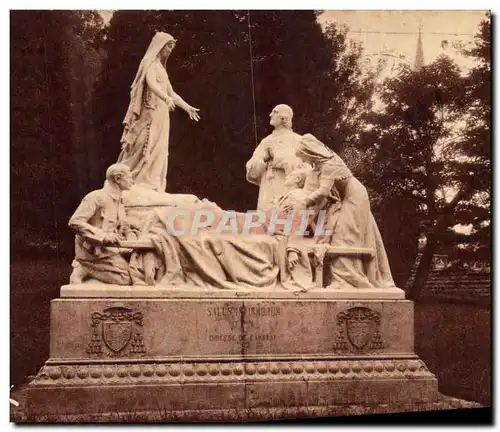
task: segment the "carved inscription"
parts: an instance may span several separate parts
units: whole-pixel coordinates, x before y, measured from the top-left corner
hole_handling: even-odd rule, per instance
[[[229,323],[229,331],[222,333],[213,333],[209,334],[208,338],[210,342],[240,342],[263,341],[276,341],[276,334],[272,333],[259,333],[254,330],[257,327],[256,322],[260,317],[274,317],[282,315],[282,308],[273,306],[243,306],[239,307],[233,306],[220,306],[216,307],[207,307],[207,316],[216,321],[220,322],[224,321]]]

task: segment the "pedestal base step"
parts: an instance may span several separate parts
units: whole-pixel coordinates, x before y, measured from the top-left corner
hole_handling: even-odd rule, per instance
[[[277,362],[267,361],[258,362],[188,363],[70,364],[55,364],[48,362],[27,388],[27,411],[31,414],[95,414],[156,412],[163,413],[176,411],[239,410],[262,408],[314,407],[340,405],[410,403],[432,402],[438,399],[437,381],[420,359],[365,359],[345,360]]]

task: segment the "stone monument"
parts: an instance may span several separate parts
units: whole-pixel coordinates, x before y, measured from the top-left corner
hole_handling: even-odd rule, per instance
[[[367,191],[338,156],[310,134],[300,136],[291,130],[292,108],[279,104],[270,115],[274,133],[262,141],[247,165],[247,179],[260,184],[259,209],[251,213],[228,212],[199,197],[164,193],[168,152],[168,129],[154,138],[141,132],[141,122],[161,115],[164,122],[173,103],[183,107],[195,121],[199,119],[197,111],[173,94],[162,61],[163,52],[172,48],[172,38],[161,33],[154,38],[135,79],[131,99],[151,104],[126,115],[124,147],[119,163],[108,168],[105,187],[86,196],[71,219],[70,226],[75,232],[75,259],[70,284],[62,287],[60,297],[51,301],[50,357],[27,389],[27,409],[32,415],[45,414],[73,415],[125,413],[182,413],[187,420],[236,418],[249,410],[316,408],[337,405],[368,405],[433,401],[438,397],[436,378],[414,352],[413,305],[394,284],[382,240],[370,209]],[[146,152],[166,142],[159,154]],[[155,184],[143,181],[154,171]],[[149,80],[151,68],[158,78]],[[261,192],[268,186],[273,194]]]

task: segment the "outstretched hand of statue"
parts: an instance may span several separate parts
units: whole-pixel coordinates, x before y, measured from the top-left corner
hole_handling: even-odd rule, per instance
[[[191,120],[198,122],[200,119],[200,117],[198,113],[199,109],[195,108],[191,106],[188,106],[186,110],[186,111],[189,116]]]

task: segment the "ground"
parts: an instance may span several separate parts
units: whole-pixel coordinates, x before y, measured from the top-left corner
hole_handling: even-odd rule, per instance
[[[438,379],[440,392],[446,396],[479,403],[484,406],[491,406],[491,326],[489,305],[426,299],[415,305],[415,347],[417,353]],[[71,257],[60,257],[59,261],[55,258],[18,260],[11,263],[11,383],[14,387],[14,391],[25,383],[30,375],[35,375],[49,355],[49,322],[50,300],[58,297],[60,285],[67,284],[71,267]],[[437,409],[462,407],[459,402],[448,406],[454,399],[447,398],[442,406],[429,409]],[[359,407],[353,410],[354,413],[388,412]],[[345,411],[345,407],[340,410],[332,407],[331,415],[338,415]]]
[[[438,402],[407,405],[401,404],[355,405],[316,407],[264,408],[245,409],[241,410],[231,409],[196,411],[174,411],[164,412],[160,410],[154,412],[136,413],[120,413],[81,415],[65,415],[53,414],[27,417],[21,409],[11,409],[11,421],[18,423],[154,423],[167,422],[171,423],[186,422],[201,423],[224,422],[231,423],[315,419],[315,420],[340,418],[348,422],[356,421],[353,417],[365,416],[369,423],[374,423],[388,421],[392,423],[399,422],[397,414],[406,414],[399,418],[402,422],[410,420],[416,422],[438,420],[454,423],[458,422],[468,424],[477,422],[490,423],[491,413],[476,403],[442,396]],[[21,405],[22,403],[22,392],[19,393]],[[391,414],[389,420],[383,414]],[[413,413],[413,417],[408,417],[408,413]],[[470,408],[475,408],[471,413]]]

